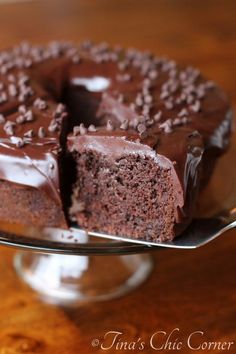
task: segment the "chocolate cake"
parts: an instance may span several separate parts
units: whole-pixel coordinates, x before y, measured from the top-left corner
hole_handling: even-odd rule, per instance
[[[45,46],[31,45],[25,42],[17,46],[0,52],[0,200],[0,220],[42,226],[68,227],[73,221],[84,229],[110,233],[116,235],[155,241],[171,240],[185,228],[191,220],[199,188],[206,184],[213,170],[216,159],[228,148],[232,114],[228,100],[223,91],[214,83],[205,79],[196,68],[178,66],[175,61],[156,57],[150,53],[116,47],[112,48],[105,43],[95,44],[87,41],[79,45],[61,42],[52,42]]]

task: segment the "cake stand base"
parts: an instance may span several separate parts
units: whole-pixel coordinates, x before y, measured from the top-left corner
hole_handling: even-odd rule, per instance
[[[93,301],[109,300],[125,294],[137,287],[146,280],[152,268],[152,259],[150,255],[146,254],[102,256],[47,255],[30,252],[18,252],[15,257],[14,262],[15,268],[20,277],[33,289],[37,292],[44,301],[56,304],[72,306],[80,304],[84,302]]]

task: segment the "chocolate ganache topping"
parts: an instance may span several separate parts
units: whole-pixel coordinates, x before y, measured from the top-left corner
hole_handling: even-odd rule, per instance
[[[150,53],[131,49],[124,50],[118,46],[112,48],[106,43],[94,44],[87,41],[78,45],[65,42],[52,42],[44,46],[31,44],[24,42],[17,46],[0,52],[0,179],[22,185],[33,187],[43,191],[58,205],[62,205],[62,180],[67,172],[63,168],[64,160],[75,148],[81,152],[88,148],[119,158],[125,154],[138,154],[152,157],[161,166],[171,168],[176,194],[176,223],[180,223],[188,212],[191,202],[191,190],[199,186],[199,163],[213,154],[219,156],[228,146],[232,114],[228,100],[223,91],[214,83],[205,79],[196,68],[189,67],[183,68],[172,60],[157,57]]]

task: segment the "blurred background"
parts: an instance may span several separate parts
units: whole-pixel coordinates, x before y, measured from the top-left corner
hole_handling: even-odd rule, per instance
[[[236,1],[220,0],[197,1],[181,0],[87,0],[27,1],[0,0],[0,47],[11,45],[24,39],[28,39],[34,42],[43,42],[53,39],[62,39],[78,41],[88,38],[97,41],[107,41],[113,44],[121,44],[126,47],[134,46],[140,49],[149,49],[158,54],[173,57],[183,63],[190,63],[198,67],[210,77],[218,81],[231,95],[235,95],[235,87],[232,87],[232,82],[229,78],[236,75],[235,59],[236,31],[235,27]]]

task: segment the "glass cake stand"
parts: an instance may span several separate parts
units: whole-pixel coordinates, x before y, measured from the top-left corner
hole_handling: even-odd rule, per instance
[[[153,266],[151,251],[159,251],[162,247],[134,243],[130,240],[127,242],[118,238],[113,240],[102,238],[100,234],[95,235],[76,228],[69,230],[48,229],[41,230],[34,228],[0,222],[0,244],[16,247],[20,250],[15,254],[14,265],[19,276],[47,302],[72,306],[88,301],[108,300],[123,295],[136,288],[148,278]],[[228,153],[220,159],[210,184],[200,195],[198,210],[198,216],[208,217],[235,205],[236,198],[235,185],[236,170],[235,166],[236,146],[234,145],[229,149]],[[169,244],[164,247],[173,247]]]

